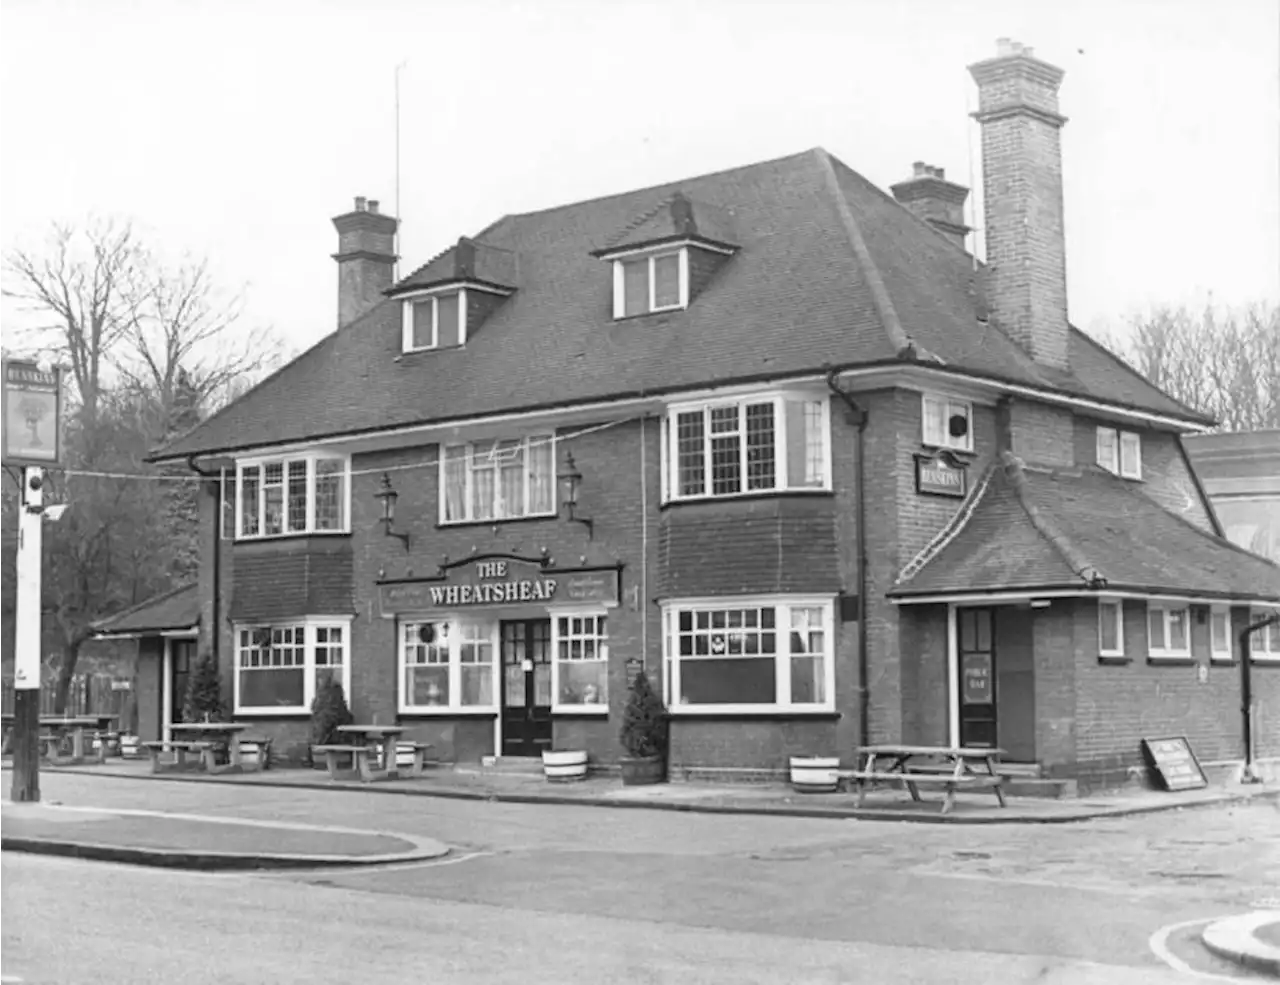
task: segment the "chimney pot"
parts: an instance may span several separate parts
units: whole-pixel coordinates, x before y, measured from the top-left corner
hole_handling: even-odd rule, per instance
[[[370,213],[377,214],[379,213],[379,200],[370,199],[368,202],[368,210]]]
[[[357,196],[354,200],[354,211],[361,212],[366,211],[366,198],[362,196]]]
[[[969,228],[964,221],[964,205],[970,189],[945,181],[944,169],[918,161],[913,163],[913,175],[889,188],[897,202],[932,226],[963,249]],[[940,185],[927,179],[935,179],[946,183]]]
[[[1015,43],[1009,37],[1002,37],[997,40],[997,55],[1000,57],[1010,56],[1015,54]]]
[[[913,174],[917,177],[925,175],[928,166],[922,161],[917,161],[913,163]]]
[[[945,180],[945,170],[939,166],[934,169],[934,176],[941,180]]]

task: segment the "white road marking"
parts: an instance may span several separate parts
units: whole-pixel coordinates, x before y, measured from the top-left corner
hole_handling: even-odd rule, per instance
[[[1205,981],[1238,983],[1240,979],[1197,970],[1175,955],[1168,945],[1168,939],[1172,933],[1191,927],[1207,925],[1221,917],[1212,917],[1171,924],[1161,928],[1151,935],[1148,942],[1150,950],[1163,962],[1180,973]]]

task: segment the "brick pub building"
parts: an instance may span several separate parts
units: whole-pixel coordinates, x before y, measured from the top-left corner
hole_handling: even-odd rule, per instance
[[[194,642],[217,653],[235,716],[275,735],[279,752],[302,755],[316,681],[336,674],[359,720],[398,721],[457,763],[582,747],[601,768],[614,763],[629,674],[642,665],[656,678],[672,715],[671,777],[781,774],[791,753],[851,756],[867,740],[999,745],[1021,771],[1085,789],[1139,776],[1141,736],[1185,735],[1208,765],[1242,760],[1238,632],[1280,602],[1280,567],[1227,542],[1179,438],[1213,425],[1146,382],[1067,321],[1058,69],[1005,41],[996,57],[970,66],[980,94],[987,264],[965,252],[964,189],[923,163],[887,194],[822,150],[533,213],[503,216],[393,284],[394,220],[363,199],[338,218],[339,329],[158,455],[208,476],[200,583],[110,620],[102,629],[148,637],[141,675],[153,731],[171,714]],[[1280,757],[1280,633],[1254,640],[1257,757]]]

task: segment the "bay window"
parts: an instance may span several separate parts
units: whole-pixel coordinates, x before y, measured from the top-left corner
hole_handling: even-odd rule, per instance
[[[235,504],[235,527],[239,539],[314,533],[345,533],[349,531],[348,500],[349,480],[348,459],[312,453],[284,458],[242,462],[237,467],[233,489],[238,492]]]
[[[1167,606],[1148,604],[1148,652],[1151,657],[1190,657],[1190,632],[1189,609],[1185,606]]]
[[[773,491],[830,489],[828,401],[804,395],[781,394],[724,402],[672,406],[664,430],[666,479],[664,485],[668,499],[730,496]]]
[[[458,620],[406,621],[399,623],[399,652],[401,685],[400,708],[401,713],[436,713],[496,710],[496,622]]]
[[[537,435],[523,438],[490,440],[444,447],[441,459],[441,523],[505,519],[532,516],[550,516],[556,513],[555,439],[553,435]]]
[[[555,655],[555,706],[571,706],[574,711],[597,711],[602,714],[607,713],[608,653],[606,618],[604,614],[557,614],[553,618],[553,651]]]
[[[310,617],[284,623],[237,626],[235,632],[236,670],[234,684],[234,704],[236,714],[308,713],[320,683],[330,678],[338,680],[350,700],[349,623],[346,619]]]
[[[726,712],[827,711],[834,709],[834,662],[833,604],[830,598],[785,598],[781,599],[727,599],[671,603],[664,609],[664,651],[666,666],[667,703],[673,714],[696,711]]]

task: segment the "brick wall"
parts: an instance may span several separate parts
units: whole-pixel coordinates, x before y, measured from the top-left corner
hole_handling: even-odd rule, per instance
[[[164,651],[164,638],[157,636],[146,636],[139,640],[134,684],[139,738],[143,741],[153,741],[162,738]]]
[[[1078,750],[1077,693],[1078,676],[1075,657],[1087,636],[1081,636],[1079,611],[1082,605],[1072,600],[1054,600],[1049,608],[1032,610],[1033,670],[1035,686],[1035,753],[1044,774],[1053,777],[1068,775],[1074,770]],[[1096,606],[1093,610],[1093,645],[1096,658]]]
[[[835,717],[793,719],[779,718],[728,717],[674,718],[671,723],[671,745],[668,768],[674,775],[685,769],[707,768],[726,769],[786,770],[790,755],[838,755],[852,759],[853,746],[842,746],[837,731]]]
[[[1026,463],[1058,468],[1076,465],[1075,430],[1075,418],[1069,409],[1032,401],[1011,399],[1008,406],[1009,441],[1012,452]]]
[[[712,280],[716,273],[728,258],[723,255],[694,247],[690,247],[688,252],[689,256],[689,294],[691,302],[699,296]]]
[[[899,618],[902,653],[902,742],[943,745],[949,743],[950,691],[948,664],[948,607],[944,604],[903,606]]]

